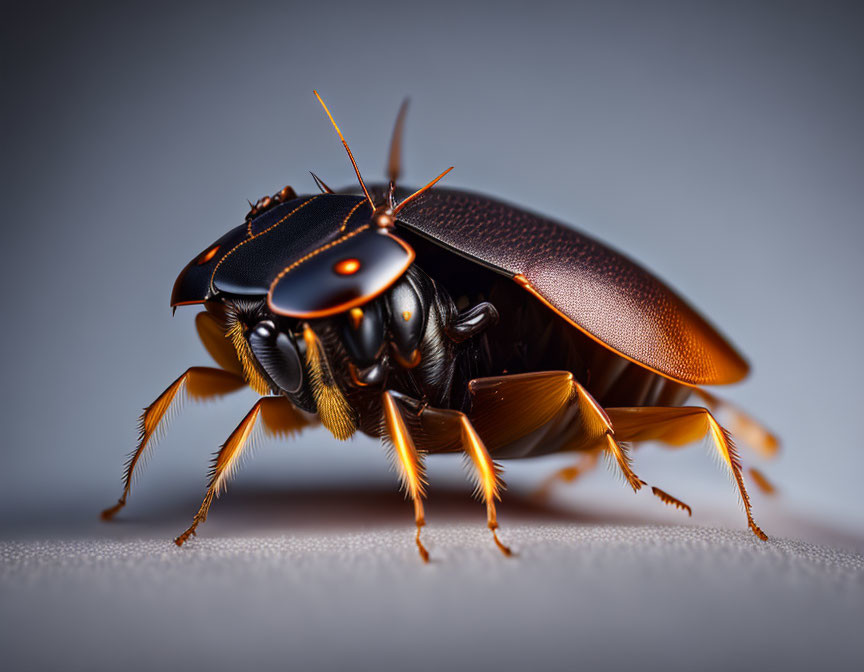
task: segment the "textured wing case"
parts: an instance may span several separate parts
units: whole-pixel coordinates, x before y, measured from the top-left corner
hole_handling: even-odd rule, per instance
[[[745,377],[749,369],[745,360],[706,320],[660,280],[628,258],[592,238],[560,224],[493,199],[454,190],[434,189],[399,213],[399,222],[428,238],[509,275],[584,333],[621,355],[673,380],[693,385],[733,383]]]

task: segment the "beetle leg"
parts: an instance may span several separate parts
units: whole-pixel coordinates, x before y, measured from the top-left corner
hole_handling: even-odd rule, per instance
[[[596,465],[599,455],[604,451],[613,459],[625,481],[636,492],[646,483],[633,472],[627,444],[621,442],[615,426],[600,405],[587,390],[573,379],[573,375],[566,371],[547,371],[492,377],[472,380],[469,385],[472,395],[471,419],[493,451],[538,429],[575,405],[578,410],[577,435],[561,450],[576,450],[584,453],[581,463],[561,470],[546,480],[539,489],[538,496],[545,496],[555,481],[560,480],[569,482]],[[666,503],[689,512],[689,506],[653,486],[651,491]],[[509,419],[501,423],[501,417]]]
[[[190,526],[174,540],[179,547],[191,536],[196,534],[196,527],[206,520],[209,509],[214,499],[224,491],[228,481],[235,473],[246,447],[255,441],[254,431],[259,417],[265,433],[269,436],[289,436],[300,431],[311,422],[286,399],[282,397],[266,397],[258,400],[246,416],[221,447],[212,460],[206,495]]]
[[[761,470],[752,467],[747,470],[751,480],[764,495],[774,495],[778,492],[776,486],[763,474]]]
[[[553,486],[558,482],[571,483],[583,475],[595,469],[599,463],[599,459],[603,449],[592,449],[580,455],[577,463],[559,470],[548,477],[542,482],[535,493],[535,497],[539,499],[546,499]]]
[[[235,349],[227,335],[226,326],[210,313],[205,311],[196,314],[195,324],[198,335],[206,350],[221,368],[243,377],[244,371]]]
[[[418,412],[418,419],[423,433],[417,439],[422,439],[429,448],[429,452],[441,452],[464,451],[476,484],[475,495],[484,501],[487,511],[487,525],[492,533],[495,544],[504,555],[511,556],[513,552],[499,540],[497,533],[498,526],[495,500],[500,500],[500,491],[505,487],[500,475],[500,467],[493,461],[487,448],[468,416],[459,411],[423,406]]]
[[[627,444],[619,442],[619,437],[613,429],[613,424],[609,416],[599,404],[584,387],[574,380],[573,384],[576,396],[576,401],[582,413],[583,423],[591,435],[602,437],[600,441],[616,463],[622,476],[635,493],[646,483],[633,472]]]
[[[494,463],[483,442],[466,415],[459,413],[462,433],[463,446],[473,465],[477,496],[484,500],[487,510],[487,525],[492,533],[495,544],[504,555],[508,556],[512,554],[511,550],[500,541],[497,535],[498,526],[495,499],[500,500],[500,491],[505,487],[500,475],[500,467]]]
[[[472,380],[468,385],[472,395],[471,419],[494,451],[550,422],[564,410],[575,406],[578,410],[579,426],[578,449],[603,449],[613,458],[625,480],[636,492],[645,484],[632,470],[627,446],[618,441],[613,425],[601,406],[582,385],[575,381],[572,373],[565,371],[546,371],[484,378]],[[502,422],[500,418],[507,418],[508,422]]]
[[[139,420],[139,440],[136,448],[129,456],[124,470],[122,495],[116,504],[100,513],[103,520],[110,520],[124,507],[132,486],[134,473],[137,466],[143,462],[150,449],[164,430],[168,418],[177,410],[185,396],[189,396],[196,400],[210,399],[222,396],[245,386],[243,378],[234,373],[210,367],[192,367],[175,380],[156,400],[145,409]]]
[[[711,444],[732,477],[744,506],[749,527],[758,538],[766,541],[767,537],[756,523],[751,513],[751,503],[744,484],[740,459],[731,436],[717,421],[708,409],[697,407],[636,407],[632,408],[611,408],[605,410],[616,428],[616,435],[625,440],[631,441],[657,440],[673,445],[682,445],[707,436],[711,438]]]
[[[420,539],[421,528],[425,525],[424,509],[422,500],[425,496],[425,472],[421,453],[417,448],[406,426],[405,420],[394,396],[391,392],[385,391],[382,396],[386,434],[392,443],[393,462],[399,474],[402,486],[413,502],[414,506],[416,529],[415,541],[420,555],[424,562],[429,562],[429,554]]]
[[[692,392],[702,400],[711,411],[726,417],[731,433],[740,439],[764,458],[775,458],[780,450],[779,438],[757,420],[744,411],[733,404],[714,395],[700,388],[695,388]]]
[[[490,302],[482,302],[454,316],[450,323],[446,327],[447,335],[457,343],[470,339],[498,322],[499,316],[495,307]]]

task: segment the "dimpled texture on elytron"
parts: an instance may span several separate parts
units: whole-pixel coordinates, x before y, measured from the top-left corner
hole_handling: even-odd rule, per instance
[[[628,258],[586,235],[553,221],[489,198],[459,191],[436,188],[405,208],[398,216],[400,222],[432,239],[514,276],[520,273],[552,307],[591,336],[625,356],[666,376],[688,384],[724,384],[736,382],[747,375],[748,365],[739,353],[702,317],[671,289],[649,272]]]

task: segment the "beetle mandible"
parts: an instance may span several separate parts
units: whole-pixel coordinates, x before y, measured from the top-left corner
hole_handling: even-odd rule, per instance
[[[418,552],[429,561],[419,533],[424,525],[425,455],[455,451],[466,455],[494,542],[506,556],[512,552],[497,536],[496,502],[503,487],[498,460],[574,451],[581,461],[556,473],[547,483],[572,480],[606,453],[634,492],[647,485],[633,470],[629,449],[633,442],[655,440],[677,446],[705,436],[736,484],[751,531],[762,540],[767,538],[754,520],[739,457],[731,436],[713,414],[724,410],[740,435],[765,457],[777,453],[778,440],[751,417],[700,387],[738,382],[748,374],[748,364],[718,331],[662,282],[633,261],[588,236],[550,220],[484,196],[453,190],[431,189],[451,168],[414,193],[398,188],[405,102],[399,112],[390,147],[387,184],[366,186],[349,147],[326,105],[315,92],[350,158],[361,189],[337,193],[312,174],[321,194],[298,196],[290,186],[251,205],[245,221],[205,249],[184,268],[175,282],[170,305],[204,305],[196,320],[198,335],[220,368],[192,367],[175,380],[141,415],[139,443],[126,462],[121,499],[101,515],[109,520],[125,505],[136,467],[162,430],[169,412],[184,396],[206,400],[248,386],[261,396],[213,458],[206,496],[190,527],[174,540],[181,546],[206,518],[213,500],[224,488],[256,431],[282,436],[319,423],[341,441],[359,432],[383,439],[414,509]],[[651,491],[664,502],[689,512],[691,507],[655,486]],[[769,489],[763,475],[751,469],[756,485]],[[705,406],[684,406],[694,394]]]

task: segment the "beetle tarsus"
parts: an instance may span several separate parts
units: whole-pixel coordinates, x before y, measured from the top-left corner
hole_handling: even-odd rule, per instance
[[[421,520],[417,522],[415,540],[420,556],[424,563],[430,563],[430,557],[428,552],[420,538],[421,532],[422,527],[425,525],[425,521]]]
[[[770,539],[767,535],[755,522],[751,517],[749,523],[749,527],[756,537],[762,541],[767,541]]]
[[[507,557],[512,557],[514,554],[510,547],[507,546],[502,543],[497,534],[498,523],[489,523],[489,529],[491,530],[494,542],[503,555]]]
[[[692,510],[689,505],[667,493],[659,488],[652,486],[652,493],[664,503],[674,507],[687,513],[687,515],[692,517]]]
[[[199,521],[196,520],[193,525],[177,537],[174,542],[178,547],[182,547],[183,544],[192,536],[197,536],[197,533],[195,529],[197,526]]]
[[[116,515],[126,504],[124,497],[118,500],[118,501],[114,506],[107,508],[101,512],[100,516],[103,521],[109,521],[113,519]]]

